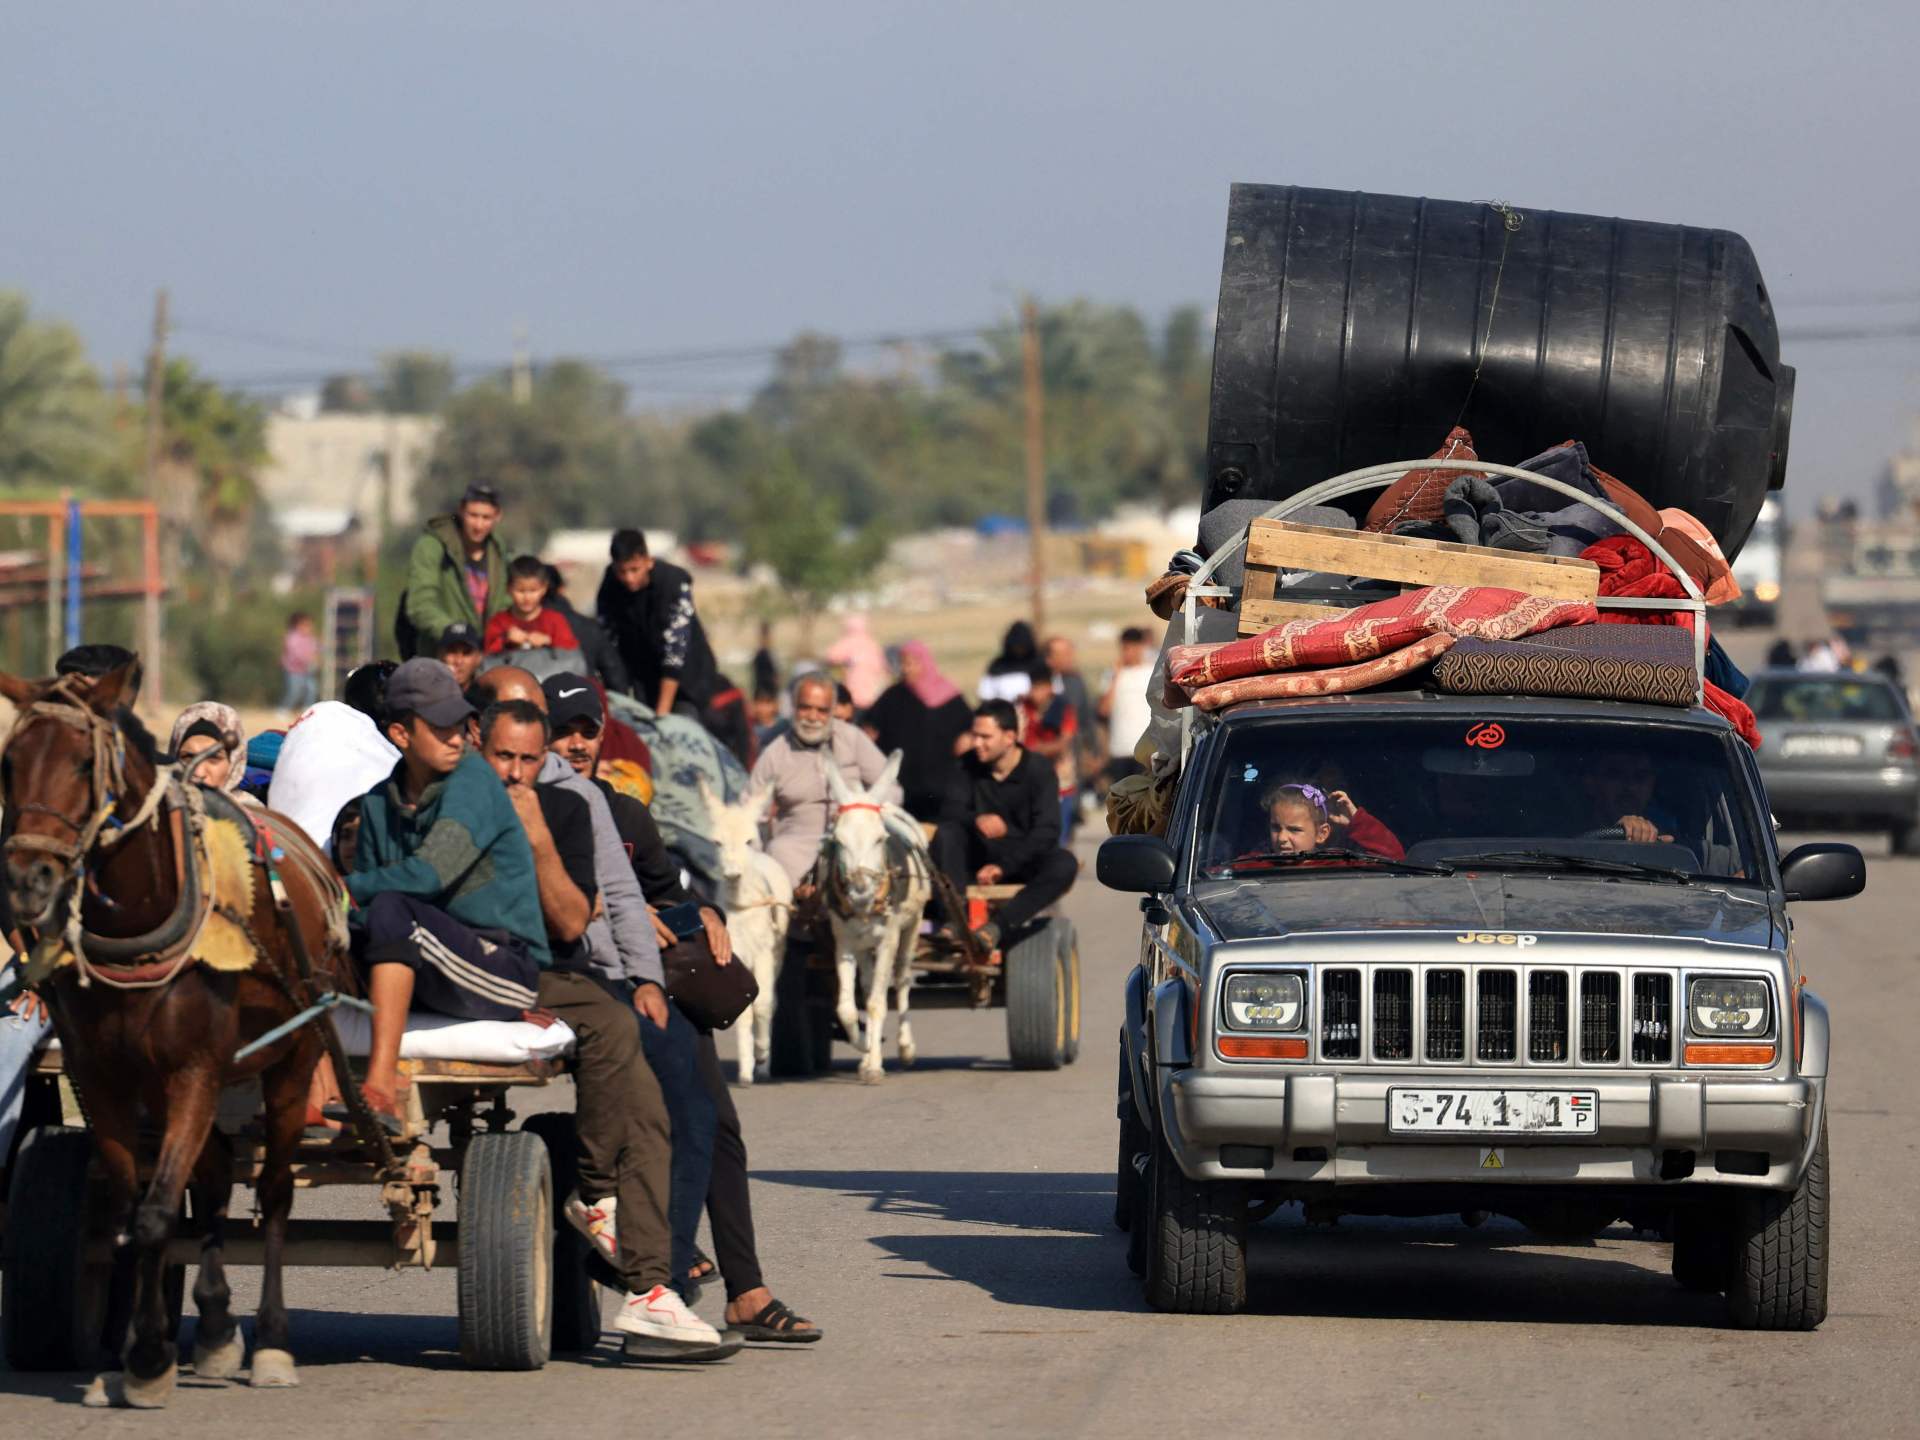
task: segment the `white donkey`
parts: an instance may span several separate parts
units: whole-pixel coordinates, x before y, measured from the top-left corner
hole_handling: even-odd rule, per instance
[[[767,1077],[777,971],[785,949],[792,905],[792,885],[783,868],[760,848],[760,828],[773,798],[771,789],[749,794],[736,804],[726,806],[711,790],[703,776],[699,788],[719,851],[719,870],[724,887],[723,900],[736,963],[745,963],[758,981],[759,993],[748,1015],[737,1020],[739,1082],[744,1086]]]
[[[902,1066],[911,1066],[916,1055],[908,1015],[917,934],[931,890],[930,863],[922,831],[907,813],[880,799],[892,788],[903,757],[895,751],[871,789],[860,791],[849,785],[836,764],[825,765],[830,795],[838,810],[827,841],[827,908],[834,938],[838,976],[837,1015],[847,1034],[863,1051],[859,1072],[862,1083],[878,1083],[883,1076],[882,1039],[889,988],[897,994],[899,1055]],[[867,990],[866,1025],[862,1035],[856,1011],[856,974]]]

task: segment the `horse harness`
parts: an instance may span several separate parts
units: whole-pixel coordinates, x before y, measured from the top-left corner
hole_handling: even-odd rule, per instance
[[[824,837],[820,866],[823,873],[822,891],[832,911],[847,919],[880,919],[905,902],[915,869],[926,869],[925,853],[912,849],[889,828],[884,843],[890,862],[884,870],[885,885],[878,884],[883,872],[870,868],[845,866],[845,851],[835,842],[831,831]],[[852,881],[872,876],[876,886],[875,897],[862,908],[856,905],[847,889]],[[838,806],[837,815],[857,810],[871,811],[884,816],[886,807],[872,801],[854,801]]]

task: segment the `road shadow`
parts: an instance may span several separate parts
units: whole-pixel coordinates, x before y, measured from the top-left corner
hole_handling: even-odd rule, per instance
[[[1666,1249],[1621,1226],[1582,1246],[1548,1247],[1518,1224],[1496,1219],[1476,1229],[1456,1221],[1345,1217],[1337,1226],[1309,1225],[1290,1209],[1249,1232],[1249,1311],[1260,1314],[1534,1324],[1711,1327],[1725,1323],[1719,1298],[1683,1293],[1666,1274]],[[1112,1179],[1105,1173],[1035,1172],[778,1171],[756,1173],[756,1179],[867,1199],[869,1213],[937,1222],[989,1233],[910,1232],[873,1235],[870,1241],[888,1255],[936,1274],[902,1272],[889,1278],[924,1282],[934,1277],[976,1286],[1003,1304],[1060,1311],[1124,1313],[1144,1310],[1139,1285],[1125,1266],[1125,1238],[1112,1226]]]

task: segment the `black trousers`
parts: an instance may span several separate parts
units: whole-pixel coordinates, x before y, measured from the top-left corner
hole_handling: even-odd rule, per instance
[[[1003,935],[1027,925],[1044,909],[1065,895],[1078,876],[1078,863],[1072,852],[1055,846],[1014,872],[1004,875],[1002,883],[1022,885],[1021,892],[1001,908],[996,918]],[[930,848],[933,861],[963,896],[979,868],[994,861],[986,842],[971,822],[946,821],[939,824]],[[953,924],[965,924],[965,915],[945,917]]]
[[[764,1283],[757,1254],[750,1200],[746,1150],[740,1124],[711,1031],[700,1034],[696,1060],[699,1076],[713,1100],[717,1113],[707,1211],[717,1264],[730,1300],[761,1287]]]

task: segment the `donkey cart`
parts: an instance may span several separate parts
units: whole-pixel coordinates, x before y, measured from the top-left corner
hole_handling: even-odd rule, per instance
[[[963,906],[956,904],[952,883],[936,871],[931,878],[935,894],[946,914],[965,913],[964,933],[956,939],[922,933],[913,956],[913,1008],[1005,1009],[1009,1062],[1015,1070],[1054,1070],[1077,1059],[1080,1047],[1081,971],[1076,930],[1068,917],[1050,911],[1006,938],[999,950],[983,951],[970,936],[1020,889],[1011,885],[968,886]],[[795,916],[779,975],[770,1064],[775,1076],[797,1079],[827,1070],[837,1029],[835,1020],[836,980],[831,940],[824,921],[813,922],[803,910]]]
[[[400,1063],[409,1081],[406,1132],[384,1157],[353,1138],[303,1142],[293,1169],[298,1190],[351,1186],[375,1192],[385,1219],[292,1219],[286,1244],[289,1263],[309,1265],[457,1270],[460,1352],[467,1365],[483,1369],[537,1370],[552,1354],[590,1350],[602,1334],[598,1288],[587,1271],[587,1244],[560,1219],[559,1201],[573,1184],[574,1122],[570,1113],[539,1113],[514,1129],[509,1092],[549,1085],[565,1062],[552,1057],[509,1063],[410,1058]],[[131,1267],[115,1264],[106,1193],[88,1129],[54,1124],[34,1129],[20,1149],[11,1182],[0,1318],[7,1362],[18,1371],[89,1369],[118,1355],[131,1303]],[[251,1097],[238,1087],[222,1099],[236,1123],[223,1128],[238,1184],[252,1184],[259,1174],[263,1146]],[[166,1293],[177,1332],[186,1266],[199,1260],[199,1231],[189,1216],[167,1250]],[[57,1113],[61,1054],[56,1047],[41,1056],[32,1079],[38,1113]],[[262,1264],[260,1227],[230,1223],[224,1240],[227,1264]],[[435,1218],[450,1183],[458,1197],[458,1221]]]

